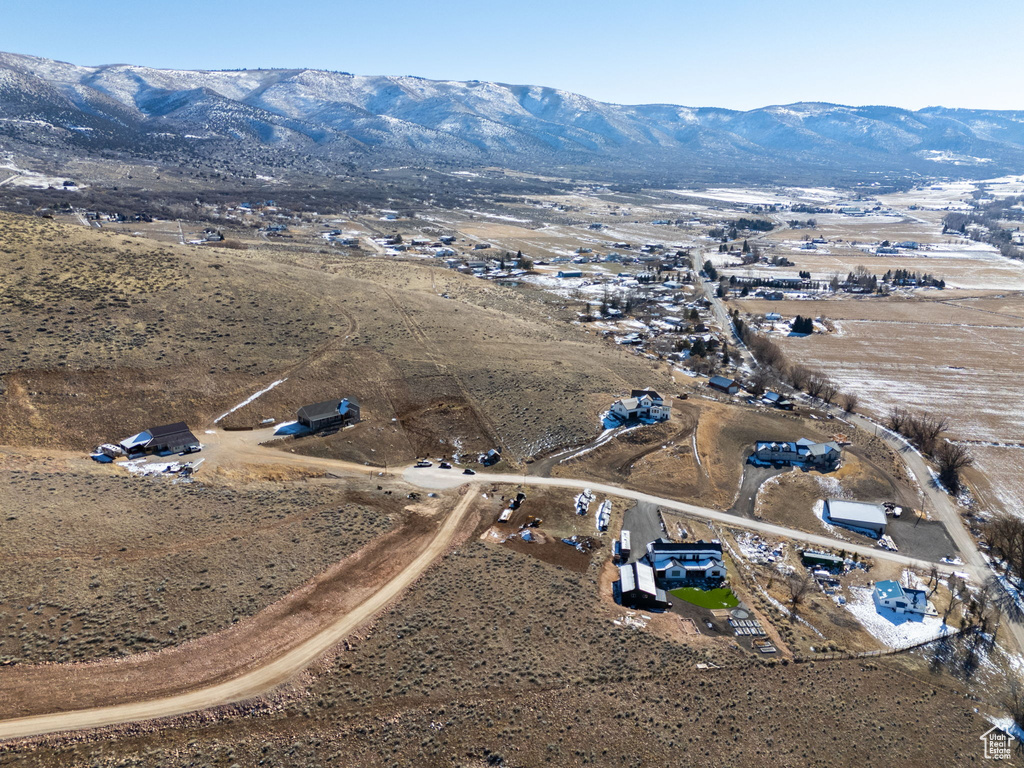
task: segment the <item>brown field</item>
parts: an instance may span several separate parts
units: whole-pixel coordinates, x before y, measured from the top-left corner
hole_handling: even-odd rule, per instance
[[[929,673],[924,659],[892,657],[870,661],[764,664],[728,648],[731,643],[685,642],[652,629],[636,630],[611,623],[622,611],[606,602],[597,563],[580,574],[472,537],[423,578],[367,632],[321,663],[301,690],[273,701],[230,708],[218,716],[180,719],[174,728],[137,728],[124,733],[98,734],[76,742],[43,742],[0,755],[0,765],[47,766],[136,761],[171,766],[193,763],[395,765],[493,765],[672,764],[682,756],[729,764],[805,766],[809,762],[857,766],[882,752],[899,765],[960,765],[976,759],[976,739],[989,725],[950,678]],[[695,664],[712,661],[722,669],[699,671]]]
[[[578,400],[591,392],[618,392],[638,384],[661,387],[664,378],[644,359],[604,345],[560,319],[558,308],[529,295],[430,266],[299,251],[180,248],[32,219],[4,216],[0,220],[7,258],[0,267],[4,314],[0,331],[0,426],[7,444],[84,448],[129,435],[146,425],[184,419],[195,429],[209,427],[217,416],[279,378],[287,381],[224,420],[221,426],[253,424],[264,418],[291,419],[299,405],[341,395],[355,396],[363,406],[363,417],[380,433],[391,431],[391,463],[434,452],[477,451],[500,445],[512,459],[545,452],[559,445],[584,442],[598,432],[597,420],[577,407]],[[297,449],[366,461],[370,446],[345,436],[297,445]]]
[[[774,311],[797,312],[808,309],[831,320],[837,331],[804,339],[778,337],[790,360],[827,373],[844,390],[858,393],[860,410],[882,420],[893,406],[941,414],[950,420],[949,437],[967,442],[984,476],[977,476],[986,507],[1016,511],[1024,508],[1024,490],[1018,480],[1024,469],[1024,450],[984,445],[988,443],[1019,443],[1024,429],[1024,416],[1020,408],[1020,377],[1024,372],[1024,296],[1014,292],[992,297],[959,298],[955,292],[942,301],[845,299],[816,302],[740,302],[743,312],[764,313],[772,304]]]
[[[285,485],[276,482],[181,484],[166,479],[142,480],[80,458],[42,460],[5,451],[0,476],[0,537],[5,566],[0,573],[0,662],[13,663],[82,661],[144,652],[178,644],[217,632],[271,604],[389,529],[409,502],[399,495],[386,496],[355,480],[343,486],[308,483]]]

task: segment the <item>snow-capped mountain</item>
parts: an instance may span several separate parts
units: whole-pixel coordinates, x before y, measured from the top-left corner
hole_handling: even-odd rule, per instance
[[[28,56],[0,53],[0,145],[177,163],[187,159],[287,168],[324,174],[340,163],[366,167],[399,161],[428,165],[497,165],[528,170],[577,169],[597,174],[755,174],[780,178],[790,174],[950,173],[988,175],[1024,171],[1024,113],[936,108],[912,111],[888,107],[856,107],[807,102],[745,111],[665,105],[618,106],[548,87],[480,82],[436,81],[413,77],[362,76],[314,70],[181,71],[122,65],[88,67]]]

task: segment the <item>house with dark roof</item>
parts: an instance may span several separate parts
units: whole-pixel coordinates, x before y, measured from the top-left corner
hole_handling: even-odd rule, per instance
[[[633,390],[631,397],[615,401],[609,411],[610,414],[622,422],[635,421],[664,421],[670,417],[671,406],[665,405],[664,400],[660,394],[652,390]]]
[[[836,442],[817,443],[805,437],[797,441],[758,441],[750,458],[751,463],[777,464],[808,467],[827,470],[835,468],[841,457],[841,449]]]
[[[731,395],[738,393],[740,388],[739,383],[732,379],[721,376],[712,376],[708,382],[708,387]]]
[[[656,584],[653,567],[640,561],[629,564],[619,566],[619,579],[613,586],[613,594],[621,605],[642,610],[662,610],[671,606],[666,591]]]
[[[647,552],[640,560],[653,568],[657,584],[666,590],[684,586],[716,586],[724,580],[727,574],[723,559],[721,543],[716,541],[710,542],[674,542],[661,538],[647,544]]]
[[[312,431],[317,431],[330,428],[339,428],[360,422],[360,407],[357,401],[351,398],[345,398],[325,401],[301,407],[298,411],[297,420],[303,426]]]
[[[124,440],[119,445],[128,457],[152,453],[158,454],[187,453],[201,450],[201,443],[188,428],[184,421],[171,424],[154,427],[145,430]]]

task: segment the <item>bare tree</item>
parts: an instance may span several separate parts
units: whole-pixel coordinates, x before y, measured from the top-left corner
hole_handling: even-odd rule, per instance
[[[764,394],[767,389],[775,384],[776,378],[774,374],[767,368],[762,366],[756,369],[752,375],[748,389],[753,395],[758,397]]]
[[[1020,585],[1024,587],[1024,520],[1014,515],[1006,514],[1001,514],[992,518],[985,526],[984,535],[989,544],[991,554],[998,559],[1003,566],[1013,573]]]
[[[821,391],[821,397],[826,403],[831,404],[835,398],[839,391],[839,389],[835,382],[825,376]]]
[[[935,458],[939,471],[939,479],[953,495],[959,492],[961,485],[960,472],[973,464],[973,458],[962,444],[955,443],[945,440],[940,442],[935,451]]]
[[[920,414],[915,414],[908,416],[904,429],[904,434],[912,441],[925,453],[930,455],[934,453],[938,444],[938,437],[946,430],[949,418],[926,412]]]
[[[799,390],[804,390],[812,373],[806,367],[799,365],[793,365],[788,370],[788,380],[793,387]]]
[[[805,388],[808,394],[813,398],[817,398],[821,396],[822,392],[826,385],[827,379],[819,373],[811,373],[806,382]]]
[[[887,423],[890,429],[898,433],[902,434],[909,415],[906,410],[899,406],[895,406],[890,409],[887,419]]]
[[[792,618],[796,616],[798,608],[805,600],[810,589],[812,581],[810,575],[806,572],[792,574],[786,581],[786,585],[789,597],[789,604]]]
[[[859,396],[855,393],[848,392],[843,394],[840,400],[843,410],[847,413],[854,413],[859,403]]]

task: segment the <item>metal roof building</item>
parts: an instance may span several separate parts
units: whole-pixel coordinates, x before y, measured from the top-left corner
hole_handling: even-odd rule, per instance
[[[847,527],[871,531],[879,535],[885,534],[887,520],[884,508],[876,504],[835,499],[826,499],[824,505],[824,516],[827,522],[833,523]]]
[[[621,604],[625,606],[650,609],[669,607],[667,593],[656,585],[654,570],[651,566],[641,562],[635,562],[630,564],[619,566],[619,575],[618,590]]]

